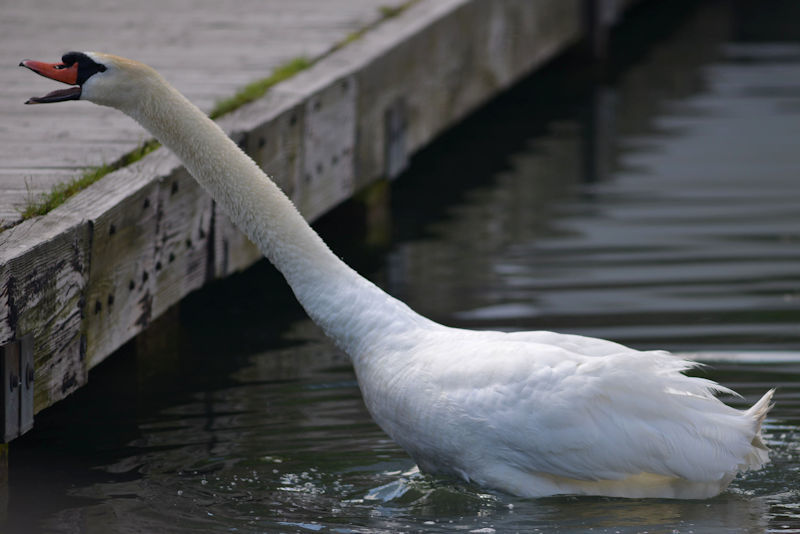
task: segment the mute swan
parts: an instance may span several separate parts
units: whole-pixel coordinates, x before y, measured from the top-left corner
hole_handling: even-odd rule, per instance
[[[733,392],[709,380],[684,375],[695,364],[661,351],[640,352],[610,341],[542,331],[506,333],[449,328],[422,317],[356,273],[332,253],[276,185],[212,121],[147,65],[108,54],[69,52],[56,64],[26,60],[20,64],[43,76],[68,84],[72,87],[29,99],[29,104],[84,100],[115,108],[131,116],[180,157],[189,171],[280,271],[311,318],[351,357],[366,407],[380,427],[411,455],[421,470],[450,476],[524,497],[573,494],[631,497],[708,498],[724,490],[738,472],[760,467],[769,460],[760,427],[771,406],[772,390],[745,412],[721,403],[714,394]]]

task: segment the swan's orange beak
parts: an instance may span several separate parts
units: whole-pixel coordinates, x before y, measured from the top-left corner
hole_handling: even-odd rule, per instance
[[[62,63],[48,63],[30,60],[25,60],[20,63],[20,66],[23,66],[45,77],[71,85],[76,85],[78,76],[78,63],[74,63],[69,67]]]
[[[48,63],[30,60],[21,61],[19,65],[25,67],[42,76],[74,86],[78,83],[78,62],[68,66],[63,63]],[[71,88],[54,91],[42,97],[32,97],[25,104],[32,104],[58,102],[69,100],[76,100],[80,98],[81,91],[80,87],[69,87]]]

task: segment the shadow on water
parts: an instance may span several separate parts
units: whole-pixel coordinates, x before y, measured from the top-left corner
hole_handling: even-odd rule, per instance
[[[731,403],[741,407],[778,385],[777,406],[765,425],[773,462],[766,469],[740,477],[725,494],[704,502],[569,498],[524,500],[416,473],[412,461],[369,420],[348,362],[306,317],[275,270],[265,262],[195,294],[91,373],[90,384],[66,401],[38,415],[36,429],[12,445],[8,516],[2,532],[396,532],[505,531],[614,532],[800,532],[800,362],[800,232],[799,158],[794,143],[800,133],[800,43],[794,2],[711,2],[645,3],[614,36],[614,63],[591,69],[574,56],[560,59],[480,111],[413,160],[412,169],[393,186],[383,214],[367,214],[353,201],[316,225],[327,242],[354,267],[427,316],[454,326],[506,329],[548,328],[612,338],[639,347],[691,351],[710,365],[701,372],[743,393]]]

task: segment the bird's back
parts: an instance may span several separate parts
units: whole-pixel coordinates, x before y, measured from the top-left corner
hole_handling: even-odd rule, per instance
[[[663,352],[639,352],[608,341],[543,332],[514,333],[478,332],[444,328],[440,331],[422,333],[413,354],[399,354],[375,371],[383,377],[359,375],[366,403],[377,423],[414,457],[422,470],[449,474],[519,495],[594,494],[634,497],[700,498],[719,494],[739,471],[758,467],[768,460],[760,434],[761,423],[770,405],[771,391],[749,411],[736,410],[719,401],[714,394],[729,391],[708,380],[683,374],[695,364]]]

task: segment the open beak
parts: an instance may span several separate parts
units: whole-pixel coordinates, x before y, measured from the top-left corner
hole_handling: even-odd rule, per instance
[[[77,85],[78,81],[78,63],[76,62],[68,66],[63,63],[48,63],[30,60],[23,60],[19,65],[27,68],[38,74],[48,78],[74,86],[69,88],[57,90],[40,97],[33,97],[24,103],[29,104],[34,104],[58,102],[70,100],[78,100],[81,95],[81,88]]]

